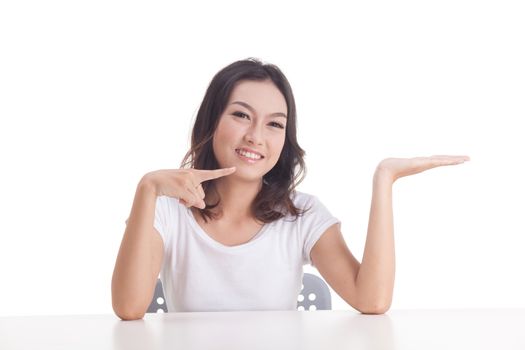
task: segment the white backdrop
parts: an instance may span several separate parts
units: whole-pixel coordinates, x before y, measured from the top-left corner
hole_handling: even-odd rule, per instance
[[[218,70],[236,60],[253,56],[278,65],[289,78],[297,99],[300,146],[307,150],[308,175],[298,190],[317,195],[336,217],[340,217],[345,238],[354,255],[361,260],[366,236],[374,168],[385,157],[407,157],[440,154],[468,154],[472,161],[458,166],[440,168],[397,181],[394,186],[394,212],[397,266],[393,308],[525,307],[524,222],[525,172],[521,153],[525,148],[521,119],[525,116],[525,9],[522,1],[410,1],[350,3],[329,1],[311,3],[226,1],[145,2],[106,1],[1,1],[0,6],[0,283],[0,315],[111,313],[110,279],[138,180],[148,171],[164,168],[177,168],[187,149],[192,122],[209,81]],[[333,309],[351,309],[334,292]]]

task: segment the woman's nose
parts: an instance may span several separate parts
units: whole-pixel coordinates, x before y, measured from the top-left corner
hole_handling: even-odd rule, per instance
[[[263,132],[262,127],[259,126],[254,123],[250,127],[247,131],[245,135],[245,138],[247,142],[258,145],[262,145],[263,139]]]

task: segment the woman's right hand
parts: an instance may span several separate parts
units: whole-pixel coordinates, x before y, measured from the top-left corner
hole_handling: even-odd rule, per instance
[[[227,168],[211,170],[187,169],[176,169],[158,170],[146,174],[141,181],[149,181],[153,186],[157,196],[165,195],[171,197],[178,198],[187,207],[193,206],[204,209],[206,205],[204,201],[205,194],[201,184],[206,181],[229,175],[236,171],[235,167]]]

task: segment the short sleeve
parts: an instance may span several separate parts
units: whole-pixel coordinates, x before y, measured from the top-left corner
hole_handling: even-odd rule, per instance
[[[334,224],[340,223],[340,220],[333,216],[320,200],[315,196],[309,196],[309,200],[306,201],[306,208],[308,211],[299,219],[301,223],[300,226],[300,234],[303,240],[303,265],[309,264],[314,266],[311,260],[310,254],[313,247],[318,240],[327,229]]]

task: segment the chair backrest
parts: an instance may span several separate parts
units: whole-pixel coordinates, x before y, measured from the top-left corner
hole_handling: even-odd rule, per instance
[[[313,274],[305,273],[303,275],[303,287],[298,297],[297,310],[307,310],[311,311],[316,310],[331,310],[331,296],[329,288],[323,279]]]
[[[331,296],[329,288],[322,278],[312,274],[304,273],[303,276],[303,286],[298,296],[297,309],[300,310],[306,310],[310,311],[317,310],[331,310]],[[158,279],[155,288],[153,299],[148,308],[147,313],[168,312],[164,296],[162,284],[160,279]]]
[[[149,306],[147,310],[147,313],[149,313],[168,312],[164,296],[163,290],[162,283],[160,279],[158,279],[155,288],[153,299]]]

